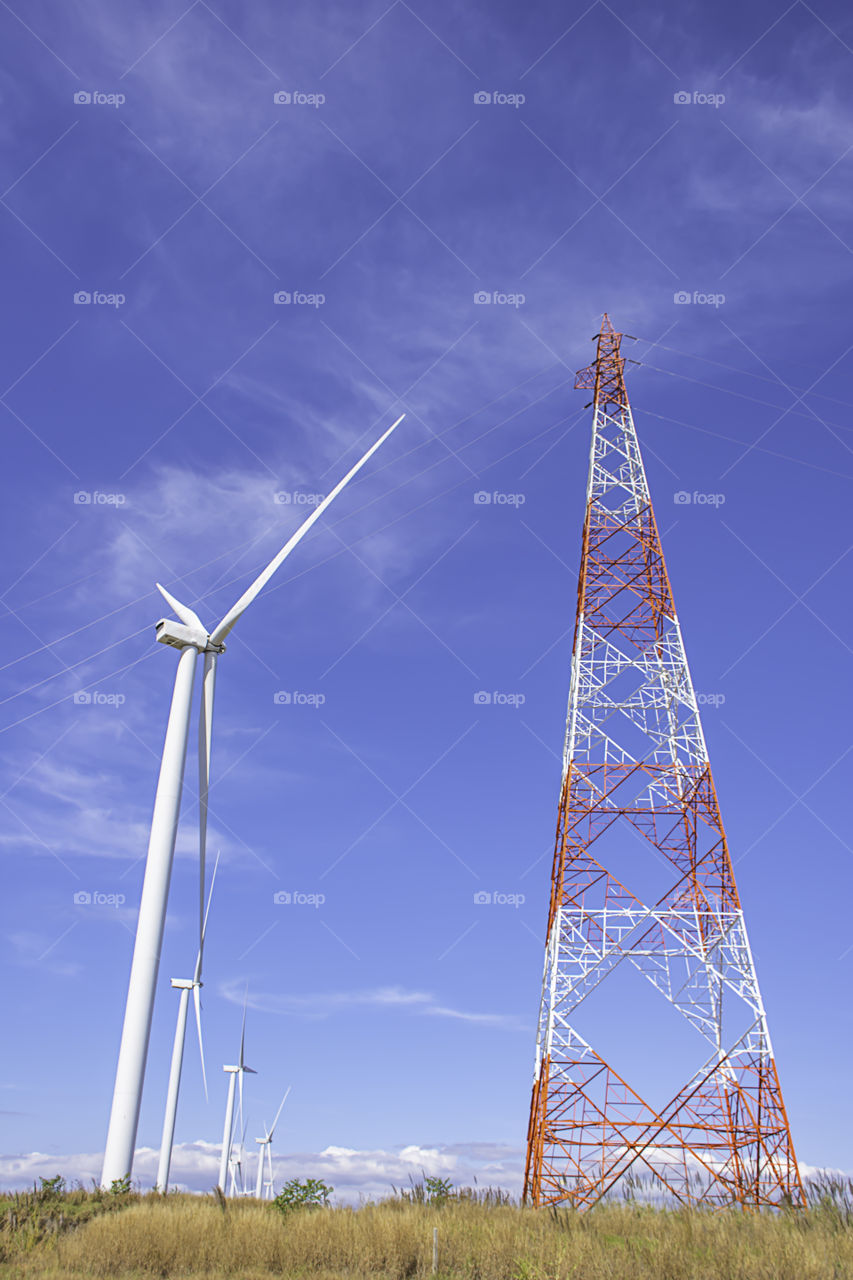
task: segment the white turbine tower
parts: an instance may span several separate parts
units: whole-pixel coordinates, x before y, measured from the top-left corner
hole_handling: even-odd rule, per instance
[[[274,1199],[273,1171],[272,1167],[271,1146],[273,1135],[285,1103],[291,1090],[289,1085],[282,1099],[274,1120],[272,1126],[267,1130],[265,1125],[265,1138],[255,1140],[259,1145],[258,1162],[255,1197],[260,1200],[263,1195],[263,1174],[265,1153],[268,1166],[268,1175],[267,1186],[269,1199]]]
[[[200,931],[199,946],[193,979],[171,979],[171,986],[181,992],[173,1047],[156,1187],[164,1195],[168,1189],[178,1099],[182,1070],[189,997],[191,990],[193,994],[203,1085],[206,1100],[208,1095],[201,1024],[200,990],[203,984],[201,979],[204,941],[219,858],[218,853],[211,880],[207,904]]]
[[[223,1070],[230,1075],[227,1097],[218,1185],[224,1195],[226,1189],[226,1185],[231,1157],[235,1090],[239,1080],[239,1123],[243,1125],[243,1078],[245,1074],[256,1074],[255,1070],[246,1065],[244,1052],[245,1046],[246,1001],[244,1005],[239,1058],[237,1065],[224,1065]],[[240,1164],[242,1173],[242,1144],[245,1138],[245,1131],[243,1131],[241,1141],[241,1157]],[[236,1180],[232,1167],[232,1194]]]
[[[195,613],[157,585],[180,621],[161,620],[156,627],[157,640],[180,651],[156,791],[130,978],[101,1181],[104,1188],[131,1174],[133,1160],[181,798],[197,655],[204,654],[202,693],[199,720],[200,921],[204,914],[204,879],[213,704],[217,657],[226,650],[223,642],[246,609],[325,510],[401,422],[403,414],[381,436],[318,505],[210,634]]]

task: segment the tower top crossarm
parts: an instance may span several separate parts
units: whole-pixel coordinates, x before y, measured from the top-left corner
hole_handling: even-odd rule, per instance
[[[615,331],[607,313],[604,313],[601,330],[593,339],[597,344],[596,358],[593,363],[576,373],[575,389],[594,390],[593,403],[607,413],[611,405],[618,409],[627,407],[628,401],[624,378],[625,359],[621,354],[621,342],[623,334]]]

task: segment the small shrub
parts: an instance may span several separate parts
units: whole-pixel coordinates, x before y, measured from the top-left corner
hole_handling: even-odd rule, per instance
[[[295,1178],[287,1182],[274,1200],[275,1206],[282,1212],[286,1213],[298,1208],[308,1208],[327,1207],[334,1188],[321,1180],[309,1178],[302,1180]]]
[[[440,1205],[449,1199],[453,1193],[453,1185],[449,1179],[442,1179],[435,1176],[425,1178],[425,1185],[426,1197],[429,1203],[436,1205]]]
[[[51,1178],[40,1177],[40,1187],[36,1192],[37,1196],[42,1200],[47,1200],[59,1198],[63,1195],[66,1189],[65,1178],[61,1175],[56,1175]]]

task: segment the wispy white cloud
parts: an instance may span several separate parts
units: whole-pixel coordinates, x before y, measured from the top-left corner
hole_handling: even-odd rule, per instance
[[[82,971],[82,964],[64,958],[60,946],[65,937],[73,929],[73,922],[58,935],[51,937],[45,932],[32,929],[20,929],[11,931],[7,936],[7,941],[13,952],[17,963],[25,968],[37,966],[40,971],[48,971],[59,977],[76,978]],[[52,954],[56,948],[56,954]]]
[[[302,995],[249,991],[248,1006],[258,1011],[318,1019],[327,1017],[355,1006],[386,1010],[406,1010],[420,1015],[453,1019],[476,1024],[514,1030],[528,1030],[520,1020],[512,1015],[474,1012],[451,1008],[439,1002],[432,993],[408,990],[398,986],[325,992]],[[235,980],[220,985],[219,992],[227,1001],[242,1006],[245,996],[245,981]]]
[[[140,811],[135,815],[125,784],[120,786],[109,775],[79,767],[68,754],[56,760],[45,758],[35,766],[8,800],[7,821],[0,835],[0,846],[48,856],[53,852],[64,860],[82,857],[124,861],[142,856],[147,848],[150,823],[149,815]],[[209,847],[220,851],[226,860],[241,856],[241,846],[211,818],[209,825]],[[176,856],[193,858],[198,854],[197,832],[191,819],[180,826],[176,845]],[[111,797],[112,803],[103,803],[104,794]],[[155,770],[151,763],[152,784]]]

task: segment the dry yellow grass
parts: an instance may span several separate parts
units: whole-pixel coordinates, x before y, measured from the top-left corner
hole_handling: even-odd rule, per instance
[[[816,1213],[786,1216],[665,1212],[649,1208],[611,1205],[581,1216],[450,1201],[440,1207],[392,1202],[362,1207],[299,1212],[283,1217],[273,1207],[252,1202],[230,1202],[225,1212],[211,1199],[177,1196],[164,1200],[152,1196],[90,1222],[8,1262],[0,1274],[25,1280],[88,1276],[139,1280],[143,1277],[297,1277],[315,1280],[352,1280],[430,1276],[433,1226],[439,1229],[439,1278],[474,1280],[832,1280],[853,1276],[853,1230],[828,1214]]]

